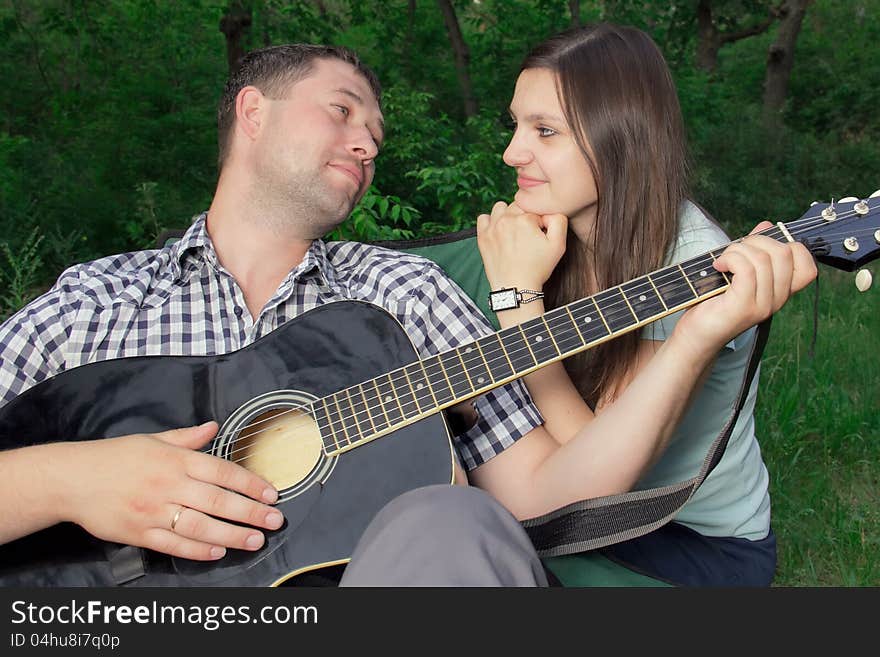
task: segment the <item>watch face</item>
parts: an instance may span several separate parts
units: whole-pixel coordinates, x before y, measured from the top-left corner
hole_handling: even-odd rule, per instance
[[[518,307],[515,288],[508,288],[492,292],[489,296],[490,306],[493,311],[497,311],[511,309]]]

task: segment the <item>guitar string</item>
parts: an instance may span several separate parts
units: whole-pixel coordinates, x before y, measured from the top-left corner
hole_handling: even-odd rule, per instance
[[[337,432],[336,424],[339,424],[349,444],[354,444],[356,443],[365,436],[369,436],[370,432],[362,431],[360,429],[360,424],[357,420],[356,416],[360,413],[367,414],[367,419],[371,419],[373,413],[382,408],[382,414],[386,413],[385,412],[381,399],[376,398],[380,402],[379,405],[371,407],[365,402],[361,411],[355,407],[359,404],[350,404],[353,414],[350,416],[345,413],[340,413],[339,416],[340,416],[339,420],[334,420],[328,415],[326,418],[328,422],[328,426],[333,433]],[[415,391],[411,393],[413,397],[413,402],[402,402],[401,407],[402,411],[401,420],[395,422],[389,421],[384,423],[380,421],[380,425],[384,424],[384,426],[377,431],[373,422],[369,422],[373,429],[373,433],[386,430],[390,427],[397,423],[401,423],[407,420],[422,414],[424,412],[420,407],[417,401],[417,395]],[[698,256],[692,260],[691,264],[687,267],[692,268],[698,268],[705,264],[709,264],[714,257],[711,253],[708,253],[703,256]],[[619,315],[612,316],[606,311],[610,308],[612,308],[616,305],[620,307],[623,312],[622,314],[631,317],[632,313],[629,309],[625,301],[621,303],[611,304],[605,307],[606,313],[606,318],[610,318],[613,322],[614,317],[619,317]],[[350,428],[362,437],[353,441],[348,438],[346,429],[345,420],[351,420],[354,419],[354,427]],[[302,419],[302,424],[312,425],[315,424],[315,419],[311,416]],[[262,432],[262,430],[258,431],[253,431],[246,435],[241,437],[242,440],[252,437]],[[404,406],[408,407],[412,405],[416,412],[414,416],[410,416],[408,408],[404,410]],[[277,417],[287,412],[286,410],[276,414],[271,418],[269,418],[265,421],[271,421],[277,419]],[[429,404],[429,409],[427,414],[429,414],[436,411],[430,410],[431,406],[435,408],[441,404]],[[801,230],[789,231],[793,236],[795,233],[799,234],[804,233],[803,226]],[[564,340],[565,332],[553,336],[560,338],[560,341]],[[258,421],[247,426],[249,429],[264,421]],[[297,408],[289,410],[294,411],[298,411],[302,410],[305,415],[307,411],[301,408]],[[456,381],[453,385],[463,382],[467,376],[465,373],[465,377],[461,377],[461,381]],[[761,232],[763,233],[771,232],[773,228],[769,228]],[[841,234],[850,235],[853,233],[849,231]],[[240,460],[245,460],[254,454],[244,457]],[[511,351],[508,355],[515,355],[516,352]],[[797,222],[792,222],[787,226],[790,227]],[[567,330],[568,333],[573,335],[574,332]],[[557,352],[558,353],[552,357],[555,357],[562,354]],[[403,380],[403,378],[397,378],[398,382]],[[538,361],[534,361],[534,365],[538,365]],[[522,351],[529,350],[526,346]],[[413,364],[409,364],[403,367],[409,367]],[[700,259],[707,261],[705,262],[699,262]],[[722,250],[726,247],[717,247]],[[468,385],[473,390],[475,389],[469,384]],[[827,223],[823,218],[822,223]],[[394,381],[394,380],[389,377],[389,381]],[[430,362],[426,368],[432,365]],[[870,230],[865,234],[870,234]],[[338,441],[334,440],[338,446]],[[697,260],[697,262],[693,262],[693,260]],[[584,343],[581,339],[580,343]],[[234,449],[232,453],[236,453]],[[326,443],[324,446],[327,447]],[[499,360],[504,360],[503,358]]]
[[[344,413],[339,414],[340,418],[337,420],[333,420],[328,414],[326,417],[330,430],[337,433],[337,427],[334,425],[339,424],[347,440],[349,444],[353,444],[357,443],[359,439],[352,441],[346,437],[348,432],[345,429],[345,420],[349,420],[354,419],[354,427],[349,427],[354,430],[359,434],[361,434],[361,440],[364,436],[368,436],[371,434],[368,432],[360,430],[360,423],[358,422],[356,417],[358,413],[368,414],[367,419],[372,419],[372,414],[382,408],[382,416],[385,412],[384,405],[381,400],[377,396],[377,400],[381,403],[378,405],[371,407],[367,404],[365,399],[362,410],[355,408],[358,404],[350,404],[353,414],[349,416]],[[409,416],[409,409],[402,409],[403,412],[399,421],[393,422],[392,421],[384,422],[380,421],[380,425],[386,425],[377,431],[375,426],[371,421],[372,428],[374,429],[373,433],[386,430],[390,427],[394,426],[394,424],[401,424],[407,420],[422,414],[423,412],[417,402],[417,396],[416,391],[412,391],[413,401],[411,402],[405,402],[401,403],[401,407],[406,406],[413,406],[416,412],[414,416]],[[711,253],[707,253],[702,256],[697,256],[693,259],[691,263],[688,267],[691,268],[698,268],[705,264],[710,264],[712,259],[714,259],[714,257]],[[625,301],[623,302],[618,302],[607,306],[602,310],[606,310],[606,319],[610,318],[613,322],[614,317],[619,317],[620,315],[616,315],[612,316],[607,312],[609,308],[613,309],[615,305],[621,307],[619,308],[623,311],[622,314],[631,317],[632,313],[629,308]],[[307,414],[307,410],[303,407],[297,408],[289,409],[289,411],[282,411],[265,420],[261,420],[254,423],[249,424],[247,428],[251,428],[263,422],[266,422],[276,420],[279,416],[288,412],[302,411],[304,415]],[[790,234],[801,234],[812,228],[806,228],[806,230],[802,224],[800,230],[796,229],[793,231],[790,229],[796,224],[800,222],[801,224],[808,223],[809,220],[800,220],[787,224]],[[241,440],[251,438],[256,435],[262,433],[263,429],[258,431],[253,431],[249,433],[245,436],[241,436],[240,438],[233,441],[233,443],[240,439]],[[301,424],[310,425],[315,425],[315,420],[311,415],[308,417],[302,418]],[[554,334],[554,337],[560,338],[561,341],[564,340],[565,334],[564,332],[559,334]],[[773,227],[760,232],[764,234],[771,232],[773,232],[774,228],[778,229],[778,227]],[[461,377],[461,381],[457,380],[452,384],[462,383],[467,377],[466,373],[465,376]],[[395,371],[400,371],[407,367],[411,367],[414,363],[411,363]],[[402,380],[407,377],[404,374],[404,377],[399,377],[396,382],[404,381]],[[848,231],[840,235],[852,235],[852,231]],[[438,406],[443,404],[429,404],[429,408]],[[625,284],[630,283],[640,280],[635,278],[634,281],[629,281],[621,285],[627,285]],[[512,351],[508,353],[508,356],[513,355],[515,356],[516,352]],[[566,329],[569,334],[573,335],[575,333],[573,331]],[[821,223],[829,223],[822,219],[820,223],[814,225],[821,225]],[[722,250],[727,246],[718,246],[717,249]],[[528,349],[527,345],[526,347],[519,350],[524,352]],[[253,454],[245,457],[241,460],[245,460],[251,456],[253,456]],[[389,376],[389,381],[393,382],[396,381]],[[842,214],[841,219],[849,215]],[[475,389],[469,384],[467,385],[471,388],[471,391]],[[699,259],[706,260],[706,262],[699,262]],[[871,232],[869,229],[865,234],[870,234]],[[429,414],[436,411],[429,410],[428,413]],[[555,357],[562,354],[558,353],[552,357]],[[506,358],[500,358],[501,361],[506,360]],[[456,350],[450,350],[450,352],[443,352],[445,353],[449,353]],[[332,394],[337,394],[344,391],[340,391]],[[428,363],[428,368],[433,364]],[[539,363],[536,361],[533,362],[537,365]],[[338,446],[338,441],[334,440]],[[436,357],[432,357],[427,360],[429,360]],[[578,341],[583,344],[582,340]],[[698,262],[693,262],[695,259]],[[679,274],[676,276],[680,278]],[[368,381],[363,383],[370,383]],[[584,301],[583,299],[578,301]],[[568,319],[567,322],[571,322]],[[323,436],[322,438],[322,444],[323,442]],[[326,443],[324,446],[327,447]],[[393,372],[388,374],[393,374]],[[242,449],[247,449],[246,447]],[[235,450],[232,451],[235,453]],[[422,361],[423,363],[426,361]],[[354,394],[358,394],[357,392]],[[320,426],[319,429],[320,432]]]
[[[377,433],[388,429],[396,424],[402,424],[407,420],[422,414],[423,413],[417,401],[417,394],[422,388],[405,391],[413,396],[413,402],[400,402],[398,397],[402,412],[400,420],[396,421],[384,420],[380,420],[379,424],[383,427],[377,431],[373,422],[368,423],[375,430],[371,432],[360,430],[360,424],[357,419],[357,414],[366,414],[368,420],[372,418],[374,413],[377,413],[379,418],[383,418],[386,411],[382,400],[375,396],[379,404],[371,407],[367,404],[365,399],[363,405],[358,402],[353,404],[349,403],[351,407],[352,414],[339,413],[339,420],[332,419],[328,413],[326,416],[328,427],[334,434],[338,434],[340,428],[344,436],[347,436],[345,420],[355,420],[348,426],[353,430],[357,430],[357,433],[361,435],[361,439],[371,433]],[[785,225],[791,236],[799,235],[809,231],[817,226],[831,223],[824,220],[820,215],[816,217],[805,218],[791,222]],[[313,403],[306,406],[288,409],[275,414],[271,417],[264,420],[259,420],[246,426],[250,429],[265,422],[277,421],[280,416],[292,412],[299,412],[303,415],[307,416],[300,419],[299,424],[307,426],[311,426],[316,424],[315,418],[307,412],[308,407],[314,408]],[[609,323],[613,324],[615,320],[623,316],[632,317],[633,314],[625,300],[621,302],[614,302],[600,309],[604,311],[604,315]],[[688,270],[697,271],[716,259],[713,253],[709,252],[692,258],[690,263],[683,269]],[[569,329],[563,329],[558,333],[550,332],[550,335],[557,339],[557,342],[564,342],[566,338],[574,337],[576,332]],[[628,284],[638,284],[631,287],[637,288],[637,285],[643,285],[649,290],[647,276],[643,276],[605,291],[606,292],[610,291]],[[401,377],[394,379],[391,375],[415,364],[411,363],[387,374],[390,384],[399,383],[407,379],[406,373]],[[272,428],[269,428],[251,432],[246,435],[241,436],[231,441],[233,445],[240,440],[253,439],[253,437]],[[509,357],[516,357],[517,351],[512,350],[505,356],[499,357],[494,362],[485,361],[490,368],[493,363],[497,364],[497,361],[504,362]],[[431,367],[440,367],[441,363],[426,363],[427,360],[439,359],[439,354],[422,361],[425,371]],[[468,379],[467,375],[463,368],[462,373],[465,374],[454,381],[451,378],[449,382],[453,387],[464,382]],[[758,233],[759,234],[767,234],[779,230],[778,226],[774,226]],[[677,271],[673,271],[668,280],[676,279],[681,280],[681,274]],[[836,221],[857,214],[853,211],[849,213],[841,213]],[[664,285],[664,279],[651,276],[651,279],[657,284]],[[357,385],[326,396],[331,397],[345,391],[357,387]],[[234,461],[238,463],[254,456],[252,453],[242,458]],[[838,235],[856,236],[852,231],[845,231]],[[405,407],[413,406],[416,412],[414,416],[409,415],[410,410]],[[240,450],[233,449],[229,456],[249,448],[245,447]],[[593,298],[592,297],[576,301],[568,305],[573,305]],[[523,354],[530,348],[526,346],[517,350]],[[720,245],[714,250],[723,251],[727,245]],[[362,383],[361,386],[377,380],[382,377],[375,377],[377,378]],[[581,346],[585,343],[580,338],[580,334],[578,332],[577,339]],[[429,408],[431,407],[435,408],[442,404],[429,404]],[[349,444],[356,444],[359,439],[352,441],[348,439]],[[873,232],[869,229],[864,232],[864,234],[870,234]],[[821,220],[811,225],[806,225],[815,220]],[[669,266],[674,270],[678,270],[676,265]],[[432,393],[430,398],[435,398],[431,388],[428,391]],[[570,318],[566,318],[566,323],[571,324]],[[557,349],[557,353],[552,358],[561,355]],[[445,354],[452,353],[455,349],[443,353]],[[621,288],[620,294],[626,299]],[[469,388],[474,389],[470,383],[467,384]],[[363,407],[360,409],[356,408],[359,404]],[[562,350],[563,353],[573,350]],[[425,373],[428,374],[427,379],[430,379],[431,374]],[[458,351],[466,347],[464,344]],[[736,242],[740,241],[745,238],[739,238]],[[322,435],[322,443],[324,443],[324,438]],[[620,313],[614,314],[619,309]],[[540,327],[540,322],[535,325]],[[476,363],[480,363],[479,359],[477,359]],[[428,411],[428,414],[436,411]],[[324,448],[329,447],[325,443]],[[291,426],[296,420],[290,423]],[[421,377],[421,372],[417,376]],[[495,385],[493,381],[490,385]],[[450,392],[455,392],[451,388]],[[334,440],[338,446],[338,441]],[[536,366],[539,363],[535,361]],[[297,437],[288,435],[288,437]],[[431,385],[429,380],[428,386]],[[338,423],[339,427],[335,427]],[[644,282],[640,279],[645,279]],[[670,269],[668,267],[663,269]],[[380,375],[383,377],[387,375]]]

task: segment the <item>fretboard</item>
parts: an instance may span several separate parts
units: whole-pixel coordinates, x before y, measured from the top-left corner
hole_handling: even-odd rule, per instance
[[[524,376],[544,366],[568,357],[721,293],[730,285],[729,276],[714,269],[712,265],[724,246],[681,263],[668,266],[597,294],[549,311],[542,316],[486,336],[435,356],[415,362],[376,378],[337,392],[313,403],[313,413],[323,436],[325,450],[329,456],[346,451],[437,412]],[[788,241],[780,227],[762,233],[781,242]]]

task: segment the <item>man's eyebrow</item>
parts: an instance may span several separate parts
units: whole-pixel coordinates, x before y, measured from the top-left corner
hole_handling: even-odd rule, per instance
[[[362,106],[365,105],[363,98],[359,94],[348,88],[342,87],[334,90],[335,92],[340,93],[352,99],[358,104]],[[380,117],[377,121],[380,135],[379,136],[379,146],[383,140],[384,142],[385,130],[385,124],[383,118]]]

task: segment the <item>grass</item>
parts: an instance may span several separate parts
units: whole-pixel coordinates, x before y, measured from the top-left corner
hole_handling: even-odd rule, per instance
[[[875,586],[880,584],[880,390],[880,281],[864,295],[855,290],[854,275],[820,267],[819,323],[814,356],[808,354],[813,332],[814,290],[809,289],[796,296],[775,316],[770,340],[764,354],[756,422],[763,453],[770,474],[773,525],[779,540],[779,562],[775,586]]]

